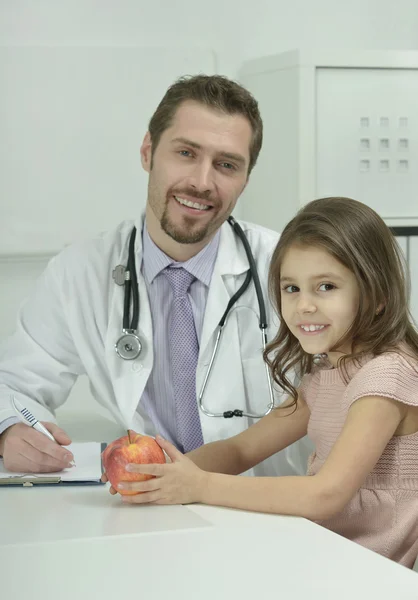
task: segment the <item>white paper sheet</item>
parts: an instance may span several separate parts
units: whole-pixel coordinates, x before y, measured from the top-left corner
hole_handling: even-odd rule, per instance
[[[96,442],[88,442],[84,443],[73,443],[67,447],[73,453],[74,457],[75,466],[58,472],[42,474],[24,473],[18,473],[7,471],[4,466],[2,458],[0,460],[0,479],[15,477],[31,479],[39,477],[60,477],[63,482],[92,481],[96,481],[100,480],[102,472],[101,465],[101,444]]]

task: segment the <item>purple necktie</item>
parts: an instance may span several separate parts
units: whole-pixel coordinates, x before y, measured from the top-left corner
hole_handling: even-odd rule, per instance
[[[182,267],[173,267],[169,266],[163,272],[170,282],[173,292],[173,299],[172,306],[169,316],[169,343],[172,371],[172,377],[175,405],[177,432],[177,441],[181,445],[180,449],[185,453],[203,445],[203,439],[196,393],[196,371],[199,351],[199,347],[191,303],[187,293],[195,277]]]

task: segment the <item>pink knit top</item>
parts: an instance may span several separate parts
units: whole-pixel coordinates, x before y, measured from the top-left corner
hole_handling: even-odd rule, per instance
[[[408,567],[412,568],[418,554],[418,433],[394,437],[390,440],[377,464],[353,498],[339,514],[329,519],[316,522],[341,535]],[[350,381],[347,385],[339,369],[334,369],[315,367],[311,374],[304,376],[300,390],[311,411],[308,427],[308,434],[315,446],[315,452],[311,455],[308,465],[308,475],[316,475],[327,458],[342,429],[350,406],[359,398],[370,395],[388,397],[411,406],[418,406],[418,362],[391,352],[377,357],[363,360],[361,368],[350,365],[349,372]]]

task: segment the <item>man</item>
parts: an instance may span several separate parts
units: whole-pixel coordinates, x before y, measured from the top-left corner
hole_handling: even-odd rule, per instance
[[[72,245],[53,259],[20,313],[17,332],[0,350],[0,453],[8,470],[27,472],[56,471],[68,466],[73,457],[63,446],[70,442],[69,437],[52,422],[54,410],[64,403],[78,375],[88,374],[93,395],[123,427],[150,434],[160,433],[185,452],[213,440],[228,437],[248,427],[252,421],[245,417],[213,418],[201,411],[197,400],[215,344],[217,326],[228,303],[244,281],[249,268],[244,246],[225,219],[230,216],[255,164],[262,144],[262,122],[255,99],[244,88],[221,76],[182,78],[169,88],[152,118],[141,148],[142,167],[150,174],[145,218],[135,223],[123,222],[118,228],[86,243]],[[218,413],[236,409],[263,414],[269,406],[269,392],[257,319],[259,308],[252,282],[230,314],[202,403],[207,412]],[[261,227],[243,224],[257,266],[267,307],[270,339],[274,332],[271,309],[267,299],[267,268],[278,235]],[[128,248],[134,225],[137,229],[134,249],[139,297],[139,324],[131,327],[132,303],[124,320],[124,280],[118,280],[117,270],[128,263]],[[11,394],[47,425],[58,444],[23,424],[18,423],[10,403]],[[117,354],[114,343],[122,336],[122,329],[134,329],[142,347],[139,355],[127,360],[119,355],[132,350],[131,342],[123,342]],[[288,472],[276,456],[265,472],[271,474]],[[137,288],[131,276],[128,285]]]

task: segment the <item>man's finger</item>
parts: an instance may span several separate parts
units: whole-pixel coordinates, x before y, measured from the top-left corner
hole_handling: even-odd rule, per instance
[[[65,431],[54,423],[48,422],[41,422],[45,427],[53,436],[57,442],[61,445],[67,445],[71,444],[72,440]]]
[[[67,463],[63,464],[38,451],[21,439],[21,441],[18,449],[12,453],[7,452],[3,459],[5,468],[9,471],[31,473],[47,473],[61,471],[69,465]]]
[[[55,470],[60,470],[68,466],[73,459],[72,453],[67,449],[62,447],[57,443],[50,440],[43,434],[24,424],[20,423],[10,427],[11,431],[7,435],[4,442],[4,461],[13,462],[13,458],[19,455],[23,455],[40,465],[45,463],[46,458],[55,460]],[[49,461],[47,461],[49,465],[53,464]]]
[[[60,471],[66,468],[70,467],[72,453],[66,452],[63,459],[56,458],[39,450],[22,439],[19,451],[19,455],[24,461],[28,463],[28,470],[32,469],[35,472],[49,472]]]
[[[53,442],[47,438],[47,436],[31,428],[27,428],[29,429],[25,436],[25,440],[35,449],[65,465],[66,466],[74,460],[73,454],[67,449],[63,447],[58,443]],[[53,425],[55,424],[47,423],[45,425]]]

